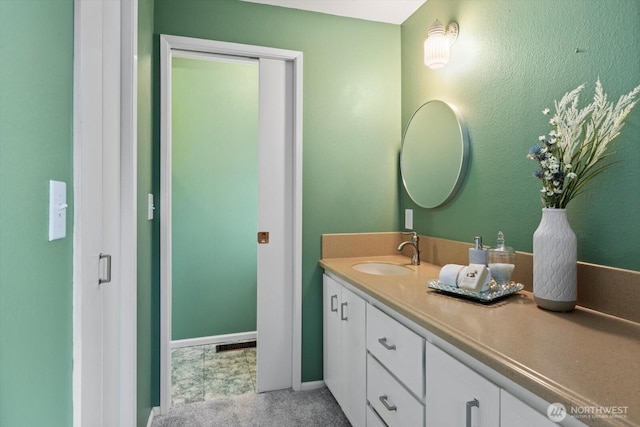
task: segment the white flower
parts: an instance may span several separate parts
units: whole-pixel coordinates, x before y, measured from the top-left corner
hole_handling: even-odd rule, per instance
[[[615,102],[609,100],[598,78],[592,101],[581,107],[579,98],[585,86],[584,84],[567,93],[559,100],[554,101],[554,112],[547,108],[542,109],[543,115],[550,116],[549,122],[551,129],[547,135],[541,135],[537,146],[529,150],[529,157],[537,162],[539,167],[533,175],[542,182],[541,197],[544,206],[564,209],[573,198],[583,192],[585,184],[614,163],[606,160],[611,153],[608,147],[619,135],[626,118],[639,101],[640,93],[640,84]]]

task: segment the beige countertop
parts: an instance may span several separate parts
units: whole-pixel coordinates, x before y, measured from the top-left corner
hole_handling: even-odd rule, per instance
[[[440,266],[424,263],[414,268],[413,274],[394,276],[376,276],[353,270],[352,265],[364,261],[382,261],[408,265],[408,257],[392,255],[360,258],[328,258],[320,261],[321,266],[420,326],[440,337],[499,373],[549,402],[560,402],[568,408],[626,408],[626,418],[580,417],[585,424],[595,426],[640,426],[640,324],[579,307],[569,313],[556,313],[543,310],[537,307],[530,292],[523,291],[492,304],[483,304],[443,294],[427,288],[426,281],[438,277]]]

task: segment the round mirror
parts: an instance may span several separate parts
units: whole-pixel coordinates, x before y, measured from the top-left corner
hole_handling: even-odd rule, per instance
[[[401,172],[405,188],[412,200],[421,207],[428,208],[434,208],[442,205],[452,199],[462,183],[466,169],[468,154],[468,136],[461,116],[454,106],[439,100],[434,100],[426,103],[416,110],[409,122],[404,134],[400,162]]]

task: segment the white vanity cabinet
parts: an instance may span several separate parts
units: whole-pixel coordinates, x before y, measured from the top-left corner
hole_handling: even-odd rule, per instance
[[[500,388],[434,345],[427,343],[425,351],[426,397],[426,427],[458,426],[493,427],[500,425]]]
[[[416,325],[365,292],[356,295],[347,284],[343,284],[324,274],[323,305],[324,381],[354,427],[498,427],[552,427],[556,425],[540,412],[546,403],[524,389],[520,390],[496,372],[479,364],[460,362],[470,357],[425,329]],[[573,418],[565,421],[563,425],[585,427],[580,421]],[[503,386],[516,393],[519,399],[506,391]]]
[[[340,405],[343,411],[353,426],[358,427],[366,425],[366,368],[365,301],[328,276],[324,274],[323,299],[323,359],[324,381]]]
[[[557,427],[558,425],[542,414],[536,411],[532,408],[506,391],[502,389],[500,398],[501,402],[500,406],[501,414],[501,427]]]

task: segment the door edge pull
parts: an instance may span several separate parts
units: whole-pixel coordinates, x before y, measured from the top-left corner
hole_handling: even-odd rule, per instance
[[[104,254],[102,252],[99,256],[99,262],[106,258],[106,278],[99,277],[98,284],[102,284],[111,282],[112,259],[112,256],[108,254]]]

